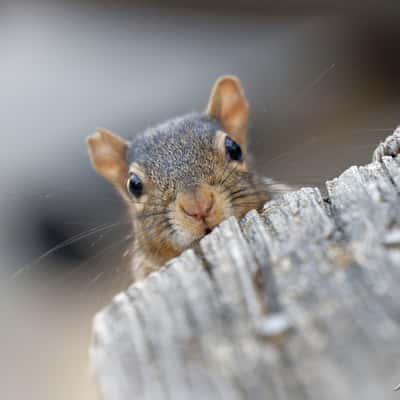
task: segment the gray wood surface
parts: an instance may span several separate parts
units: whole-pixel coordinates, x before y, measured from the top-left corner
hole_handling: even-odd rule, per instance
[[[231,217],[202,240],[198,251],[189,250],[160,270],[116,296],[112,303],[95,316],[91,360],[102,397],[107,400],[210,399],[244,400],[361,399],[365,400],[400,399],[400,393],[392,389],[400,383],[400,158],[385,157],[385,148],[380,146],[374,156],[375,162],[362,167],[351,167],[339,177],[327,183],[328,198],[323,199],[318,189],[305,187],[266,204],[261,214],[253,210],[240,222]]]

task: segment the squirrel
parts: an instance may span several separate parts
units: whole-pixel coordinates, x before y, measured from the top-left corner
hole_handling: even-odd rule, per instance
[[[265,202],[282,193],[289,191],[290,187],[272,179],[259,177],[250,169],[247,145],[247,133],[249,105],[239,79],[234,76],[221,76],[214,84],[205,112],[187,114],[146,130],[131,142],[106,129],[99,129],[87,139],[89,156],[94,169],[114,186],[126,202],[134,233],[132,265],[133,280],[137,281],[160,268],[165,262],[177,256],[183,251],[196,243],[222,221],[230,216],[243,217],[250,209],[261,209]]]

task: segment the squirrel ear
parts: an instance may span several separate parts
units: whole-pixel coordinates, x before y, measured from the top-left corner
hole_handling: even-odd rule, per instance
[[[127,158],[128,142],[117,135],[105,129],[98,129],[95,133],[87,138],[88,151],[93,167],[97,172],[119,188],[124,190],[128,174],[128,167]]]
[[[230,135],[232,139],[238,143],[244,149],[246,149],[247,140],[247,126],[249,110],[249,106],[239,79],[237,77],[227,75],[219,78],[215,83],[212,89],[208,105],[206,110],[207,114],[216,119],[220,122],[224,131]]]

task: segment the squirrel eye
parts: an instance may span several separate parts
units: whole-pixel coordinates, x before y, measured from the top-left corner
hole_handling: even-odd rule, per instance
[[[138,198],[142,195],[143,189],[143,185],[139,177],[135,174],[133,174],[129,179],[127,185],[128,189],[131,194],[137,198]]]
[[[235,161],[242,161],[243,157],[242,152],[240,147],[237,143],[227,136],[226,135],[224,143],[226,151],[230,158]]]

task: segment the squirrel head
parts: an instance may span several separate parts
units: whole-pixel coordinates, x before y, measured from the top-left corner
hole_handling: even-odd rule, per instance
[[[241,217],[251,209],[261,207],[269,197],[264,184],[248,169],[247,156],[247,129],[249,106],[239,80],[232,76],[223,76],[217,80],[212,89],[205,113],[195,113],[173,119],[145,131],[130,142],[107,130],[101,129],[88,138],[89,155],[95,169],[116,187],[127,203],[135,230],[136,242],[143,250],[146,256],[161,263],[177,255],[208,233],[223,220],[231,216]]]

